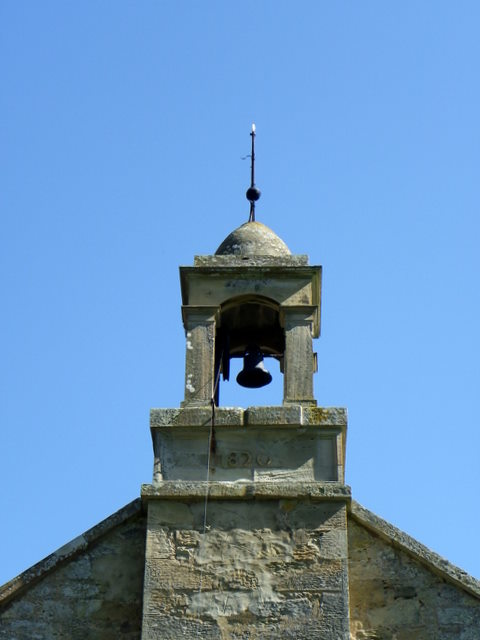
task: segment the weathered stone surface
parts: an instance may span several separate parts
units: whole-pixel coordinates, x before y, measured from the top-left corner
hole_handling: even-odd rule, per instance
[[[245,410],[229,408],[216,408],[213,416],[211,407],[186,407],[181,410],[159,409],[151,411],[151,427],[155,458],[155,484],[161,481],[174,480],[198,481],[206,478],[207,461],[210,460],[210,474],[213,480],[236,481],[309,482],[344,481],[345,415],[340,410],[323,409],[316,411],[295,404],[291,406],[251,407]],[[209,449],[214,440],[210,456]]]
[[[401,549],[409,555],[423,564],[436,574],[470,593],[480,599],[480,581],[474,578],[442,557],[435,553],[413,538],[354,501],[350,504],[351,516],[368,530],[373,532],[388,544]]]
[[[219,267],[238,266],[252,266],[256,267],[271,266],[303,266],[308,265],[308,256],[305,254],[299,254],[295,255],[271,256],[249,256],[227,255],[196,255],[194,258],[194,267],[210,267],[215,269]]]
[[[352,497],[350,487],[336,482],[317,482],[313,483],[301,482],[248,482],[182,481],[164,481],[153,485],[146,484],[142,485],[142,496],[143,500],[158,499],[173,499],[187,502],[204,500],[207,493],[209,500],[227,499],[234,500],[242,500],[288,498],[308,498],[312,501],[339,500],[348,500]]]
[[[347,411],[345,408],[337,407],[302,407],[302,424],[305,425],[332,426],[347,426]]]
[[[480,591],[478,582],[458,570],[409,537],[356,504],[352,506],[353,517],[349,516],[348,525],[351,640],[394,638],[400,640],[477,640],[480,636]],[[468,590],[479,593],[473,596]]]
[[[245,412],[245,416],[244,421],[246,426],[259,426],[263,427],[272,425],[276,427],[286,425],[302,425],[302,406],[300,404],[291,406],[259,406],[249,407]]]
[[[208,459],[210,462],[210,476],[217,481],[290,481],[294,482],[337,481],[343,478],[342,450],[336,440],[342,440],[342,432],[338,429],[329,430],[312,427],[295,427],[278,429],[254,427],[245,428],[221,427],[216,425],[211,435],[210,428],[171,429],[163,428],[153,431],[155,459],[159,472],[155,480],[180,480],[197,481],[206,479]],[[215,437],[215,450],[208,456],[212,437]]]
[[[150,424],[151,428],[168,427],[177,427],[188,426],[193,427],[210,426],[212,415],[211,407],[185,407],[181,409],[151,409],[150,414]],[[228,407],[215,407],[215,423],[220,426],[226,426],[230,425],[239,426],[243,425],[245,410],[240,408]]]
[[[310,405],[316,405],[313,393],[313,382],[314,364],[311,326],[314,313],[307,307],[292,307],[283,309],[285,336],[284,377],[284,403],[294,403],[298,402]]]
[[[62,554],[55,554],[38,565],[37,576],[26,573],[13,581],[15,589],[2,588],[0,603],[0,638],[7,640],[30,640],[37,638],[52,640],[114,640],[118,639],[139,640],[141,635],[142,589],[145,558],[145,535],[146,523],[137,503],[134,508],[126,508],[126,512],[130,511],[134,514],[126,520],[112,516],[112,522],[99,525],[63,550]],[[22,576],[25,584],[22,588]]]
[[[243,224],[228,235],[220,245],[214,255],[232,255],[244,257],[267,256],[290,256],[291,253],[284,241],[268,227],[262,223],[255,221],[250,221]]]
[[[218,307],[227,301],[240,296],[268,297],[283,307],[319,304],[319,289],[321,273],[321,267],[307,266],[266,266],[259,268],[244,263],[240,266],[216,267],[180,267],[182,283],[182,297],[184,305],[200,306],[205,305]],[[313,335],[318,338],[319,318],[315,317]]]
[[[185,395],[183,405],[209,406],[213,393],[213,385],[215,350],[215,319],[216,307],[183,307],[183,311],[186,334]]]
[[[252,406],[245,409],[237,407],[215,407],[215,425],[220,426],[227,426],[264,427],[273,426],[277,428],[294,425],[326,427],[332,427],[347,426],[347,409],[334,407],[313,407],[291,404],[278,406]],[[205,426],[210,424],[212,415],[211,407],[186,407],[177,409],[167,408],[159,408],[151,409],[150,416],[150,425],[152,429],[166,427]]]
[[[297,503],[293,500],[279,502],[274,499],[266,502],[267,508],[263,509],[254,502],[246,501],[235,502],[225,501],[209,503],[207,511],[207,527],[214,525],[216,530],[222,531],[235,529],[241,531],[243,526],[255,518],[255,524],[258,529],[278,529],[291,524],[297,513],[298,507],[294,509]],[[148,526],[164,527],[175,532],[175,546],[185,546],[182,541],[188,536],[196,542],[193,546],[198,546],[200,533],[203,531],[205,512],[204,500],[183,502],[173,499],[171,500],[157,500],[149,502]],[[333,517],[335,510],[325,508],[332,505],[326,505],[319,512],[317,520],[323,522]],[[278,509],[272,507],[268,508],[269,504],[274,506],[279,505]]]
[[[256,503],[253,493],[248,500],[208,502],[205,536],[203,532],[204,503],[201,497],[186,503],[171,499],[150,501],[151,508],[146,562],[143,557],[146,525],[137,500],[0,589],[0,639],[30,640],[34,638],[111,640],[115,638],[140,639],[143,564],[152,587],[145,602],[146,639],[169,638],[343,638],[345,633],[338,588],[347,555],[347,538],[337,533],[344,530],[345,512],[332,502],[264,497]],[[478,640],[480,624],[480,583],[373,514],[354,503],[348,518],[348,556],[351,623],[351,640]],[[216,619],[205,614],[209,607],[218,614]],[[260,592],[268,595],[264,601],[251,595]]]
[[[257,638],[280,637],[301,639],[315,637],[331,640],[348,638],[348,616],[346,520],[345,502],[311,504],[309,500],[295,498],[290,500],[263,499],[235,502],[219,500],[209,503],[206,511],[202,502],[179,503],[169,500],[150,501],[145,580],[143,638],[156,639],[186,637],[233,638]],[[158,548],[163,555],[167,549],[168,557],[158,558]]]

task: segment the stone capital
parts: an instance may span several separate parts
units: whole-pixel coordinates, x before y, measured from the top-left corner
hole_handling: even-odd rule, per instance
[[[280,305],[280,320],[281,326],[287,329],[297,326],[313,325],[316,320],[318,312],[318,306],[314,305]]]
[[[219,306],[195,305],[182,305],[182,317],[185,329],[187,329],[200,324],[211,324],[216,322],[219,311]]]

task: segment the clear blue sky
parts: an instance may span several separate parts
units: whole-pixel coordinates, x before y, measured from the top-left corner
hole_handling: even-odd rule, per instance
[[[176,407],[182,399],[185,345],[181,321],[178,265],[192,263],[194,254],[211,254],[231,230],[247,220],[248,161],[250,123],[257,124],[257,184],[263,190],[256,218],[273,228],[296,253],[308,253],[312,264],[323,264],[322,336],[316,343],[319,361],[315,392],[320,405],[348,407],[347,477],[356,500],[479,578],[478,540],[480,336],[479,166],[480,154],[480,5],[476,2],[409,1],[313,2],[41,1],[3,0],[0,5],[0,204],[2,216],[1,297],[0,584],[9,579],[138,496],[141,483],[151,481],[152,457],[148,418],[150,407]],[[223,403],[245,405],[279,402],[278,386],[242,397],[230,381]]]

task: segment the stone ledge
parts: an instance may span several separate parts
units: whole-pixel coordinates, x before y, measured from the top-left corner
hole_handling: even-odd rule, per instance
[[[159,408],[150,410],[150,427],[156,427],[189,426],[210,426],[212,417],[212,409],[209,407],[183,407],[185,408],[168,409]],[[244,410],[240,408],[222,407],[215,407],[215,424],[218,426],[243,426],[244,422]]]
[[[246,267],[271,266],[304,266],[308,265],[308,255],[304,254],[299,254],[295,255],[275,256],[248,256],[226,255],[198,255],[194,256],[194,267],[210,267],[212,268],[238,266]]]
[[[303,423],[302,418],[302,405],[291,405],[289,406],[258,406],[250,407],[244,411],[244,419],[245,425],[253,426],[268,425],[290,425],[295,424],[300,425]]]
[[[347,426],[347,409],[342,407],[302,407],[302,425],[335,426]]]
[[[215,407],[215,426],[273,426],[278,427],[295,425],[304,426],[347,426],[347,409],[334,407],[327,408],[317,407],[307,407],[300,405],[283,405],[279,406],[253,406],[246,409],[235,407]],[[186,407],[182,408],[155,408],[150,411],[150,424],[151,428],[183,426],[197,427],[210,426],[212,418],[212,411],[210,407]]]
[[[438,554],[432,551],[412,537],[402,531],[365,508],[355,501],[351,501],[350,512],[351,517],[371,532],[401,550],[427,567],[442,578],[460,587],[472,595],[480,599],[480,582],[461,569],[451,563]]]
[[[162,499],[185,501],[199,501],[204,500],[208,490],[208,498],[216,500],[239,500],[308,498],[313,501],[351,501],[351,490],[349,486],[334,482],[274,482],[254,482],[200,481],[164,481],[154,485],[148,484],[142,485],[141,496],[143,500]]]

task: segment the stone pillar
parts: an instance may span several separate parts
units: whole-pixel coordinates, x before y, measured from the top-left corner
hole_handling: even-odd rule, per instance
[[[313,384],[314,362],[312,340],[313,307],[309,306],[301,307],[282,307],[281,312],[285,335],[284,372],[284,404],[299,404],[316,405],[313,393]]]
[[[216,323],[215,318],[217,311],[217,307],[203,306],[185,306],[182,308],[186,339],[185,395],[181,406],[204,406],[210,404],[214,388],[215,342]]]

